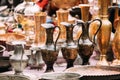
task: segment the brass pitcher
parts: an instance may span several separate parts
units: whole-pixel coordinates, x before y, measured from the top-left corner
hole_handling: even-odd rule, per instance
[[[108,19],[108,11],[107,13],[108,9],[108,6],[109,0],[98,0],[99,9],[100,13],[99,12],[100,16],[101,20],[102,20],[102,24],[101,28],[98,33],[97,38],[97,40],[99,48],[101,54],[100,55],[100,59],[97,64],[98,65],[109,65],[106,59],[106,55],[110,42],[110,38],[112,29],[112,25],[110,21]]]
[[[119,21],[117,26],[116,29],[115,35],[112,43],[112,48],[114,53],[115,59],[112,64],[113,65],[120,65],[120,18],[119,16]]]
[[[45,63],[47,67],[45,71],[45,72],[49,72],[54,71],[53,66],[54,63],[57,59],[58,54],[59,50],[59,49],[56,45],[58,39],[60,35],[60,28],[59,27],[55,27],[54,25],[50,23],[45,23],[47,24],[42,24],[42,27],[45,28],[46,32],[46,45],[43,47],[41,47],[41,52],[43,60]],[[55,41],[53,40],[53,36],[55,28],[58,28],[59,29],[59,33]]]

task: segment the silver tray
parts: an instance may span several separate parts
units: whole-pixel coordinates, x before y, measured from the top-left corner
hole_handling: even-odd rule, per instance
[[[80,74],[82,76],[80,80],[116,80],[116,79],[120,80],[120,67],[118,66],[114,67],[116,66],[76,66],[78,67],[73,67],[65,70],[65,72],[72,72]]]

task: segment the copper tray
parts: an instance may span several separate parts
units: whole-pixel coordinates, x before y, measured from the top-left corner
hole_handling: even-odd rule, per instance
[[[8,41],[9,42],[13,40],[25,40],[25,36],[21,34],[11,33],[7,33],[5,34],[0,34],[0,40],[3,41]]]
[[[0,44],[6,46],[6,42],[10,42],[16,40],[25,40],[25,36],[21,34],[11,33],[7,33],[5,34],[0,34]]]
[[[113,66],[76,66],[78,67],[73,67],[65,70],[65,72],[72,72],[80,74],[82,76],[80,80],[117,80],[115,79],[120,80],[120,67],[115,66],[117,67]]]

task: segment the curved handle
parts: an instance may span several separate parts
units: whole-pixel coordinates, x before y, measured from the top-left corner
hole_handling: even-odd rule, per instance
[[[84,27],[84,21],[80,20],[78,20],[76,24],[77,25],[80,27],[79,25],[82,25],[80,26]],[[80,35],[78,39],[78,45],[79,43],[79,42],[81,35]]]
[[[59,31],[58,35],[54,43],[54,47],[56,52],[56,44],[58,40],[61,33],[61,30],[59,26],[55,26],[54,31],[56,27],[57,29],[58,27]]]
[[[89,22],[89,26],[91,23],[95,21],[99,21],[100,23],[100,24],[97,30],[94,35],[93,40],[94,45],[95,43],[95,37],[100,29],[102,25],[102,21],[99,19],[95,19]]]

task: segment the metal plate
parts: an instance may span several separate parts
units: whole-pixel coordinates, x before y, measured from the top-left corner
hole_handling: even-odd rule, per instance
[[[79,80],[88,80],[89,77],[89,80],[99,80],[100,79],[105,80],[109,80],[120,79],[120,67],[108,66],[76,66],[78,67],[73,67],[65,70],[65,72],[72,72],[80,74],[82,76],[84,76]]]
[[[0,74],[0,80],[30,80],[29,77],[22,75],[16,75],[4,74]]]
[[[80,76],[79,74],[75,73],[58,73],[52,72],[54,73],[46,73],[41,76],[42,79],[40,80],[79,80]]]

